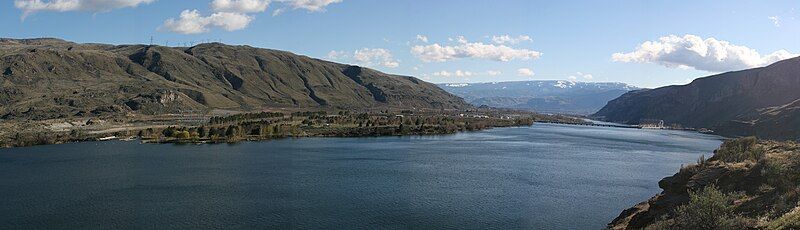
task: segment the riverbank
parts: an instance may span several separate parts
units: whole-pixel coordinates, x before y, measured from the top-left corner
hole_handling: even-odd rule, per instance
[[[754,137],[728,140],[706,160],[703,156],[694,164],[683,167],[675,175],[662,179],[658,184],[663,191],[650,199],[624,211],[607,226],[610,229],[800,229],[800,189],[797,184],[800,177],[800,145],[794,142],[759,141]]]
[[[497,127],[528,126],[536,122],[551,122],[581,124],[581,120],[570,117],[555,115],[544,115],[521,111],[484,109],[460,111],[435,111],[387,110],[371,112],[355,113],[348,111],[315,111],[234,113],[229,115],[214,116],[140,117],[136,120],[119,118],[96,118],[73,121],[28,121],[13,123],[4,123],[0,130],[0,147],[17,147],[87,141],[98,141],[116,139],[139,139],[147,143],[214,143],[267,140],[272,139],[298,137],[354,137],[375,136],[438,135],[481,130]]]

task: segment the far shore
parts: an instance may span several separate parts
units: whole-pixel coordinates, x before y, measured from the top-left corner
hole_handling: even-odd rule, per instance
[[[365,113],[354,113],[342,110],[333,112],[321,111],[283,112],[252,112],[215,116],[151,116],[134,120],[115,117],[66,120],[34,121],[19,121],[0,124],[0,147],[18,147],[90,141],[118,140],[140,140],[145,143],[230,143],[287,138],[318,137],[362,137],[424,135],[442,135],[504,127],[530,126],[536,122],[570,124],[589,124],[578,118],[558,115],[545,115],[522,111],[491,109],[478,109],[459,111],[437,111],[387,110]]]

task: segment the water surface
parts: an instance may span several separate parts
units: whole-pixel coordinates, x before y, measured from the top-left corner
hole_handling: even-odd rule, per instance
[[[356,138],[305,138],[234,144],[196,145],[140,144],[136,142],[95,142],[8,149],[0,149],[0,222],[4,228],[291,228],[295,229],[322,228],[349,229],[354,228],[601,229],[623,210],[659,192],[657,181],[676,172],[681,165],[695,161],[702,154],[708,155],[721,143],[717,137],[690,132],[540,124],[531,127],[507,128],[443,136]]]

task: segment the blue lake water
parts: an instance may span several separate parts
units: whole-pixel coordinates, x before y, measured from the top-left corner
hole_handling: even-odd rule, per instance
[[[166,228],[230,228],[351,229],[355,228],[564,229],[601,229],[623,210],[660,192],[657,183],[661,178],[674,174],[681,165],[693,162],[703,153],[708,157],[720,143],[719,137],[690,132],[537,124],[531,127],[505,128],[443,136],[382,137],[372,138],[317,138],[289,139],[235,144],[199,145],[141,144],[137,142],[93,142],[8,149],[0,149],[0,226],[5,229],[56,228],[128,228],[143,229]]]

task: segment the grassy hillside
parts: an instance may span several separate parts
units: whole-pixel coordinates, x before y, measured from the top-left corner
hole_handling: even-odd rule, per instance
[[[436,86],[413,77],[390,75],[366,68],[334,63],[280,51],[243,46],[231,46],[218,43],[202,44],[192,47],[171,47],[140,45],[79,44],[56,39],[0,39],[0,119],[45,119],[130,114],[158,114],[206,111],[214,109],[239,110],[256,110],[266,108],[322,108],[353,109],[382,107],[395,108],[461,109],[470,107],[463,100],[444,91]]]
[[[632,124],[637,124],[644,120],[662,120],[666,123],[695,128],[707,128],[727,136],[748,136],[753,135],[764,138],[796,140],[800,139],[800,126],[796,125],[800,117],[797,111],[800,94],[800,57],[781,61],[765,67],[726,73],[698,79],[687,85],[671,86],[654,89],[629,92],[610,102],[593,116],[610,121]]]
[[[682,167],[679,172],[660,181],[659,185],[664,191],[649,200],[622,212],[608,227],[612,229],[791,229],[800,229],[800,149],[800,144],[793,142],[760,141],[752,137],[726,141],[708,160],[702,158],[695,164]]]

